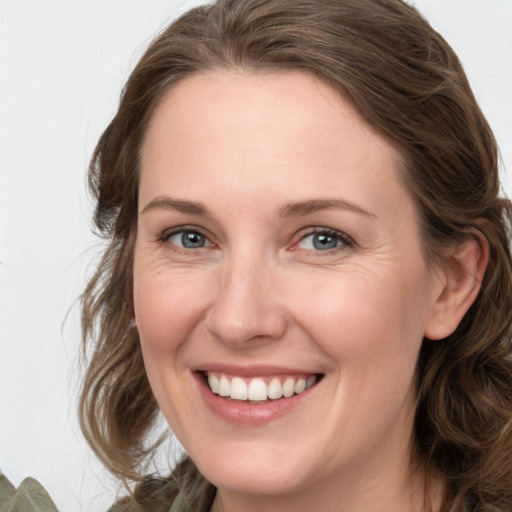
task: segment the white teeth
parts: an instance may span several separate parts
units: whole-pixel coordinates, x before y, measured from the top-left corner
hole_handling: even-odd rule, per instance
[[[248,396],[249,400],[258,401],[262,401],[267,399],[267,386],[263,380],[258,378],[256,378],[251,380],[248,389]]]
[[[222,375],[220,379],[219,385],[219,389],[218,394],[225,397],[230,396],[230,383],[226,376]]]
[[[277,399],[281,398],[283,394],[282,391],[282,386],[280,380],[277,378],[273,378],[270,382],[267,388],[267,394],[268,398],[273,399]]]
[[[230,395],[231,398],[241,400],[247,400],[248,394],[248,389],[247,385],[243,379],[239,377],[234,377],[231,382]]]
[[[240,377],[235,377],[229,378],[223,374],[208,373],[207,378],[209,386],[212,392],[222,397],[229,397],[233,399],[245,401],[264,401],[268,399],[279,399],[283,397],[288,398],[295,394],[299,394],[313,386],[316,382],[316,376],[312,375],[306,379],[302,377],[300,378],[287,377],[283,382],[277,377],[272,378],[268,384],[262,378],[244,379]]]
[[[208,382],[211,389],[213,393],[218,394],[219,392],[219,381],[218,377],[215,374],[211,373],[208,376]]]
[[[306,380],[302,378],[298,380],[297,381],[295,384],[294,390],[296,394],[300,394],[301,393],[305,390],[306,386]]]
[[[283,393],[284,397],[289,397],[293,396],[294,392],[295,382],[293,378],[287,378],[284,383],[283,386]]]

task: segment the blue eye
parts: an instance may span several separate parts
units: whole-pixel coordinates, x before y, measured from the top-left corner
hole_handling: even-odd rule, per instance
[[[193,231],[180,231],[172,234],[167,237],[168,241],[175,246],[187,249],[197,249],[205,247],[212,245],[206,237],[200,233]]]
[[[321,232],[312,233],[303,237],[296,246],[301,249],[317,251],[327,251],[335,249],[341,246],[351,246],[349,238],[340,233],[327,231],[319,231]]]

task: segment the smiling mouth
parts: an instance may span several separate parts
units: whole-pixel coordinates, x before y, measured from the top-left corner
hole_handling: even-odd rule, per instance
[[[290,397],[301,394],[317,384],[323,376],[322,374],[314,374],[295,376],[242,378],[237,376],[231,376],[223,373],[215,372],[201,372],[205,381],[212,393],[228,400],[242,401],[257,404],[267,403],[271,400],[277,400]]]

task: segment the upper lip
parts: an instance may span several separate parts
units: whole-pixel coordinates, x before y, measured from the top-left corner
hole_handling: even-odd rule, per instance
[[[312,375],[320,373],[311,369],[297,368],[293,368],[282,366],[260,364],[252,365],[235,365],[223,363],[217,363],[213,362],[200,365],[193,369],[194,371],[203,372],[213,372],[249,378],[256,377],[260,377],[278,375]]]

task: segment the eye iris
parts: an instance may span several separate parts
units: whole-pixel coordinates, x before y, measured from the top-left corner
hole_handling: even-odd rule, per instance
[[[315,249],[320,250],[327,250],[332,249],[337,247],[338,243],[338,239],[334,236],[328,234],[324,234],[320,233],[321,234],[316,234],[313,238],[313,245]]]
[[[197,233],[191,232],[187,232],[182,235],[181,240],[183,247],[188,248],[199,248],[205,246],[205,237]]]

